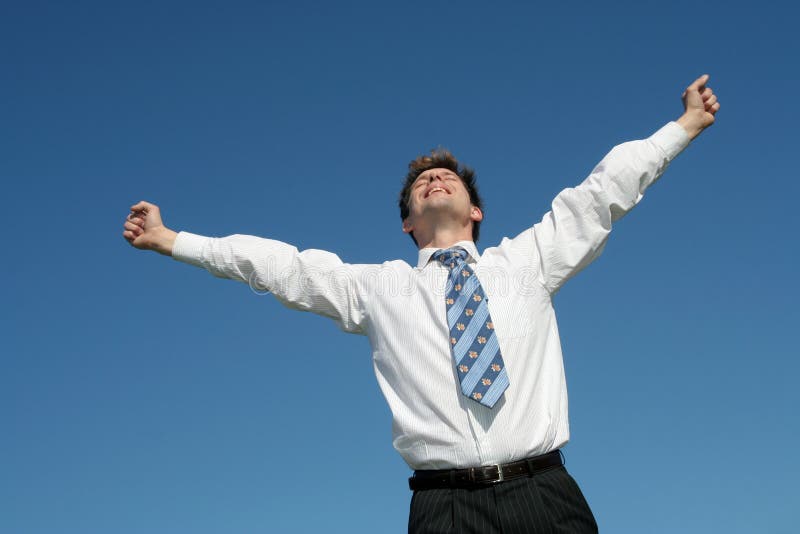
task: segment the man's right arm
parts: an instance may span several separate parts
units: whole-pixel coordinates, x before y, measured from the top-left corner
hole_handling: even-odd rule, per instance
[[[366,318],[365,301],[369,292],[365,286],[371,278],[364,273],[375,266],[345,264],[334,254],[319,250],[298,251],[295,247],[282,242],[248,235],[235,235],[219,238],[207,237],[185,232],[177,233],[164,226],[158,206],[142,201],[131,207],[132,212],[126,219],[123,236],[135,248],[153,250],[176,259],[205,269],[215,276],[244,282],[257,292],[271,292],[277,299],[290,308],[317,313],[334,319],[344,331],[363,334]]]

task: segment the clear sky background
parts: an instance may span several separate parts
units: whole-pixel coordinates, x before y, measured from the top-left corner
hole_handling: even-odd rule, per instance
[[[572,440],[565,450],[568,468],[581,485],[604,533],[793,533],[799,499],[798,341],[798,134],[800,78],[796,7],[788,2],[593,2],[531,3],[441,2],[8,2],[0,4],[0,175],[2,179],[2,354],[0,358],[0,533],[402,533],[407,525],[409,469],[391,447],[390,414],[375,382],[366,339],[343,334],[327,319],[286,309],[270,297],[151,252],[136,251],[120,236],[129,205],[143,199],[159,204],[168,227],[207,235],[254,234],[336,252],[347,262],[416,261],[415,247],[401,230],[396,198],[408,160],[437,145],[447,146],[477,170],[486,204],[481,250],[539,221],[559,190],[579,183],[614,144],[648,135],[682,112],[680,93],[704,71],[723,104],[716,124],[682,154],[634,211],[616,226],[604,255],[565,287],[556,297],[570,394]]]

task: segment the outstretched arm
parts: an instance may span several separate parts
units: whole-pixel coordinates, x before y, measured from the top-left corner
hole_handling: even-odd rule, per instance
[[[708,84],[709,76],[704,74],[687,87],[682,96],[685,111],[679,119],[666,125],[646,139],[624,143],[613,148],[579,186],[563,190],[553,201],[552,208],[533,229],[520,235],[521,242],[532,240],[533,262],[540,267],[540,281],[553,294],[567,280],[585,267],[601,254],[613,224],[637,205],[647,188],[661,176],[669,164],[696,136],[713,123],[720,105]]]
[[[123,236],[135,248],[153,250],[176,259],[205,269],[215,276],[247,283],[256,292],[270,291],[280,302],[291,308],[312,312],[332,318],[347,332],[363,334],[366,319],[365,300],[370,291],[366,289],[374,278],[369,273],[375,266],[345,264],[333,253],[310,249],[301,252],[291,245],[270,239],[238,234],[220,238],[206,237],[185,232],[177,233],[164,225],[157,205],[143,201],[132,206],[124,224]]]

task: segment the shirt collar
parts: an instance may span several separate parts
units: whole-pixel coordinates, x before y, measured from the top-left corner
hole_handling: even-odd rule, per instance
[[[463,247],[469,255],[467,262],[470,263],[475,263],[480,259],[480,255],[474,242],[470,241],[460,241],[447,248],[458,246]],[[433,254],[440,249],[436,248],[425,248],[419,250],[417,269],[424,269],[429,262]]]

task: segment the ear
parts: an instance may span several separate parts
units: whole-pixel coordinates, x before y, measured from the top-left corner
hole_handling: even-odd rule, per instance
[[[413,230],[413,226],[409,220],[409,218],[407,218],[403,220],[402,227],[402,231],[407,234],[412,232]]]
[[[483,220],[483,214],[481,209],[475,206],[471,206],[470,216],[470,220],[474,222],[479,222]]]

